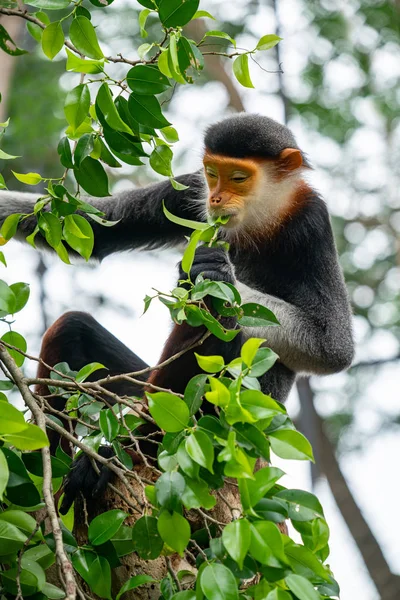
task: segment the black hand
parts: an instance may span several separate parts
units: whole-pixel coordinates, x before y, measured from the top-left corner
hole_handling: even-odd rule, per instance
[[[226,250],[220,247],[213,247],[201,246],[196,249],[194,260],[190,272],[190,279],[194,282],[199,274],[202,274],[205,279],[209,279],[215,281],[224,281],[232,284],[236,283],[232,267]],[[183,272],[181,263],[179,263],[179,279],[187,279],[187,274]]]
[[[82,493],[87,500],[91,500],[96,497],[100,496],[105,492],[107,485],[111,478],[112,472],[108,467],[97,462],[100,473],[98,474],[94,471],[90,457],[83,452],[78,458],[73,461],[70,471],[65,480],[63,485],[64,491],[64,496],[63,501],[59,510],[61,514],[66,514],[79,494]],[[112,449],[108,446],[101,446],[97,452],[105,458],[110,458],[114,453]]]

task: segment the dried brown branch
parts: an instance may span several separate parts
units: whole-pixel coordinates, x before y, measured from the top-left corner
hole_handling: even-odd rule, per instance
[[[76,600],[76,583],[72,565],[67,556],[64,550],[62,537],[62,533],[58,518],[53,495],[52,484],[51,457],[49,447],[45,447],[41,450],[43,465],[43,489],[44,499],[48,516],[50,520],[55,543],[57,561],[62,573],[67,600]],[[18,387],[26,405],[31,411],[37,425],[45,432],[46,430],[46,417],[39,407],[28,386],[25,381],[22,373],[4,346],[0,343],[0,359],[4,364]]]

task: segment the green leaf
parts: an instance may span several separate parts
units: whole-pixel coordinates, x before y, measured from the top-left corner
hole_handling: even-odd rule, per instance
[[[139,4],[145,7],[153,10],[157,8],[158,0],[138,0]]]
[[[70,262],[68,253],[64,246],[62,242],[60,242],[60,243],[56,248],[55,246],[55,250],[57,254],[62,261],[67,264],[71,264]]]
[[[208,435],[201,430],[197,429],[186,439],[185,448],[191,458],[201,466],[213,473],[214,449],[213,445]]]
[[[179,446],[178,450],[176,455],[179,466],[184,473],[189,477],[193,479],[197,479],[199,474],[199,465],[191,459],[185,447],[185,440],[183,440]]]
[[[13,314],[15,310],[16,306],[16,299],[14,294],[12,290],[4,281],[0,280],[0,311],[6,314]]]
[[[20,219],[22,215],[18,213],[7,216],[3,223],[0,230],[0,234],[5,240],[9,240],[15,235]]]
[[[51,60],[58,54],[63,47],[65,39],[61,23],[60,21],[49,24],[43,31],[41,41],[44,54]]]
[[[179,139],[178,133],[174,127],[170,126],[169,126],[160,130],[160,132],[164,138],[168,143],[174,143],[180,140]]]
[[[252,377],[260,377],[269,370],[270,370],[275,363],[279,358],[277,354],[269,348],[261,347],[257,352],[252,364],[249,374]]]
[[[239,596],[238,591],[238,586],[232,571],[222,564],[212,563],[205,567],[200,576],[200,585],[202,591],[208,600],[238,600]]]
[[[159,16],[164,27],[171,27],[182,26],[188,23],[194,17],[199,5],[199,0],[162,0],[159,4]]]
[[[147,393],[146,395],[148,399],[150,413],[160,428],[167,432],[178,432],[182,430],[188,425],[189,417],[189,410],[185,402],[175,395],[165,392],[158,392],[156,393]]]
[[[83,382],[93,373],[101,369],[107,368],[102,364],[97,362],[93,362],[81,368],[77,374],[76,373],[75,379],[78,383],[82,383]],[[82,216],[80,218],[85,220]],[[81,221],[80,223],[79,221],[80,225],[82,225]],[[73,215],[76,216],[80,216],[78,215]]]
[[[279,325],[279,322],[271,311],[265,307],[259,304],[253,303],[247,303],[241,306],[241,308],[243,311],[243,316],[239,319],[239,323],[241,326],[254,327],[264,327],[268,325]]]
[[[18,333],[14,331],[9,331],[2,336],[1,340],[19,349],[23,352],[26,352],[27,348],[27,343],[23,336]],[[18,367],[21,367],[25,359],[24,355],[15,350],[6,347],[8,352],[12,357]]]
[[[111,570],[108,561],[102,556],[97,556],[92,552],[80,549],[72,555],[72,562],[74,567],[85,581],[89,584],[91,591],[101,597],[111,600]]]
[[[251,367],[254,359],[256,355],[257,351],[262,343],[267,340],[260,338],[249,338],[243,345],[241,349],[241,357],[247,367]]]
[[[134,524],[132,532],[132,538],[135,550],[143,560],[153,560],[160,556],[164,544],[158,532],[157,521],[154,517],[146,516],[142,517]]]
[[[208,11],[204,10],[198,10],[194,15],[192,18],[192,20],[199,18],[209,18],[215,20],[216,20]]]
[[[207,380],[208,376],[204,374],[199,374],[190,379],[185,389],[184,396],[184,400],[188,406],[191,416],[197,412],[201,406],[202,402],[202,398]]]
[[[68,139],[65,135],[59,142],[57,147],[57,151],[60,157],[60,161],[63,166],[68,169],[73,168],[72,156],[70,144]]]
[[[158,129],[160,129],[170,124],[162,113],[160,105],[156,97],[152,95],[140,95],[132,92],[129,97],[128,104],[129,110],[133,118],[139,123],[146,126]]]
[[[104,58],[104,55],[100,48],[95,30],[89,19],[84,16],[78,16],[72,20],[70,28],[70,38],[75,47],[84,55],[94,59],[100,59]]]
[[[53,213],[43,212],[40,216],[38,223],[40,229],[42,233],[44,233],[47,243],[54,249],[60,244],[62,236],[62,227],[59,218],[54,215]]]
[[[229,554],[238,564],[241,570],[243,567],[243,562],[246,556],[250,546],[251,534],[250,523],[245,519],[240,519],[232,522],[225,526],[222,533],[222,540],[225,547]]]
[[[246,390],[240,393],[240,403],[244,409],[248,411],[255,420],[259,420],[273,417],[280,413],[284,413],[285,409],[269,396],[257,390]]]
[[[0,520],[0,538],[2,542],[1,547],[0,554],[11,554],[19,550],[23,547],[24,543],[27,539],[27,536],[20,531],[17,527],[5,521]]]
[[[194,353],[197,361],[199,365],[202,370],[208,373],[214,373],[219,372],[223,369],[225,365],[224,360],[222,356],[204,356]]]
[[[116,509],[110,510],[94,518],[89,524],[88,535],[89,542],[95,546],[103,544],[115,535],[128,515],[123,511]]]
[[[213,404],[220,407],[225,408],[229,404],[231,397],[230,392],[226,386],[218,379],[210,377],[209,379],[211,390],[205,394],[206,399]]]
[[[298,521],[310,521],[316,518],[324,518],[324,515],[322,507],[316,496],[308,492],[301,490],[292,489],[290,490],[283,490],[275,495],[276,499],[283,500],[287,505],[289,514],[289,518]]]
[[[32,452],[28,453],[24,453],[22,456],[23,461],[28,471],[33,474],[39,477],[43,477],[43,461],[41,452]],[[52,476],[53,478],[60,477],[67,475],[69,471],[69,467],[66,463],[55,457],[51,455],[51,464]]]
[[[86,260],[89,260],[93,250],[94,242],[94,236],[92,227],[85,218],[78,215],[67,215],[64,220],[63,234],[66,241],[71,247]]]
[[[248,54],[242,54],[236,58],[233,63],[233,72],[235,76],[238,81],[242,86],[250,88],[254,88],[253,84],[250,77],[249,67],[248,60]]]
[[[103,71],[104,65],[104,60],[97,60],[83,59],[78,57],[66,48],[67,57],[66,70],[80,73],[93,74],[99,73]]]
[[[155,148],[152,152],[150,156],[150,165],[154,171],[160,174],[168,177],[172,175],[171,164],[173,156],[173,152],[168,146],[164,145],[160,145]]]
[[[163,210],[164,214],[167,218],[169,220],[175,223],[191,229],[194,229],[203,231],[208,229],[211,227],[207,223],[194,221],[181,218],[170,213],[163,202]]]
[[[8,160],[18,158],[18,156],[11,155],[7,153],[0,149],[0,160]]]
[[[120,589],[116,597],[116,600],[119,600],[124,593],[128,591],[132,590],[142,585],[155,582],[155,581],[151,576],[147,575],[137,575],[132,577],[127,581],[126,581]]]
[[[29,172],[31,173],[22,174],[12,171],[14,176],[16,177],[16,179],[25,184],[32,185],[36,185],[42,181],[44,181],[43,180],[40,174]]]
[[[70,4],[71,0],[29,0],[28,4],[45,10],[61,10],[65,8]]]
[[[0,501],[3,501],[3,495],[6,488],[9,477],[9,471],[8,464],[6,458],[0,447]],[[2,515],[3,513],[0,514],[0,520]],[[1,413],[1,405],[0,407],[0,415]]]
[[[285,577],[285,582],[293,594],[300,600],[320,600],[320,594],[316,591],[314,587],[308,580],[303,577],[295,574],[291,574]]]
[[[85,84],[80,84],[68,92],[65,100],[64,109],[65,115],[68,122],[74,131],[83,123],[88,114],[90,106],[90,94],[88,86]]]
[[[4,178],[0,173],[0,190],[4,189],[8,189],[7,188],[5,184]],[[3,264],[5,264],[5,267],[6,265],[5,261]]]
[[[155,484],[155,487],[157,495],[157,500],[160,506],[171,511],[180,509],[181,503],[181,497],[185,488],[185,480],[181,474],[175,471],[176,472],[166,472],[160,476]]]
[[[181,263],[182,269],[184,272],[189,274],[193,263],[196,250],[202,231],[198,230],[194,230],[190,237],[190,240],[184,252]]]
[[[207,37],[215,37],[224,39],[228,40],[236,49],[236,41],[230,36],[226,33],[222,31],[217,30],[213,30],[211,31],[207,31],[203,39]]]
[[[6,30],[3,25],[0,25],[0,47],[3,51],[9,55],[14,56],[19,56],[28,52],[17,47],[15,43]]]
[[[171,33],[169,40],[169,45],[168,50],[166,54],[167,60],[167,69],[170,74],[169,76],[174,78],[176,82],[177,82],[183,85],[186,84],[186,78],[182,75],[179,62],[178,49],[177,40],[177,36],[175,33]],[[165,71],[165,65],[161,65],[159,61],[159,65],[160,71],[163,66]],[[166,76],[168,74],[165,72]]]
[[[100,162],[89,157],[87,157],[82,162],[79,167],[74,169],[74,173],[77,181],[79,184],[87,193],[96,197],[105,197],[110,195],[108,187],[108,177],[103,167]]]
[[[246,498],[247,496],[246,508],[250,508],[256,505],[285,473],[281,469],[274,467],[265,467],[254,473],[254,480],[247,479],[243,481],[239,481],[239,488],[242,494],[244,485],[246,489]]]
[[[256,50],[261,51],[268,50],[275,46],[278,42],[282,40],[282,38],[274,34],[269,34],[260,38],[255,49]]]
[[[24,430],[27,426],[24,416],[19,410],[12,405],[7,402],[0,402],[0,435],[6,433],[16,433]]]
[[[65,598],[65,594],[64,590],[61,589],[54,585],[50,583],[46,582],[41,591],[45,597],[51,600],[61,600]]]
[[[164,74],[167,78],[171,78],[173,75],[169,66],[169,58],[170,54],[169,49],[161,48],[160,47],[161,52],[157,60],[157,64],[158,68],[162,74]]]
[[[268,566],[275,568],[280,568],[287,563],[284,551],[283,539],[277,525],[269,521],[257,521],[251,525],[251,537],[250,552],[253,557],[262,564]]]
[[[121,118],[114,103],[110,90],[107,83],[103,83],[99,89],[96,99],[96,109],[98,106],[106,122],[111,129],[131,134],[132,130],[128,126]]]
[[[112,4],[114,0],[90,0],[91,4],[99,8],[104,8]]]
[[[93,151],[94,147],[94,142],[95,138],[93,134],[84,134],[79,140],[76,146],[74,154],[75,162],[77,167],[79,168],[82,161],[88,156],[90,156]]]
[[[42,28],[38,25],[34,23],[27,21],[26,23],[27,29],[30,34],[37,42],[41,42],[42,36],[42,32],[43,32]]]
[[[299,432],[294,430],[279,430],[268,434],[272,450],[278,456],[285,459],[302,460],[310,460],[314,462],[314,459],[311,445],[307,439]]]
[[[27,424],[25,429],[20,432],[12,434],[5,434],[1,435],[4,441],[14,446],[20,450],[37,450],[50,445],[46,435],[37,425]]]
[[[180,191],[187,189],[190,187],[180,183],[171,177],[170,180],[170,182],[172,186],[175,190]]]
[[[247,450],[254,450],[256,454],[268,461],[270,460],[270,446],[265,433],[250,423],[235,423],[235,429],[238,435],[237,440],[240,446],[244,447]]]
[[[330,581],[330,576],[328,571],[320,562],[313,552],[304,546],[293,544],[287,544],[285,551],[286,555],[288,556],[294,570],[296,570],[296,565],[300,564],[303,567],[310,570],[318,577],[328,582]]]
[[[141,37],[144,38],[148,37],[148,34],[145,28],[147,18],[152,11],[152,10],[148,8],[144,8],[139,14],[138,20],[139,24]]]
[[[276,588],[273,590],[267,595],[266,600],[292,600],[292,596],[290,594],[283,590]]]
[[[168,77],[161,73],[158,67],[146,65],[136,65],[127,74],[127,83],[133,92],[139,95],[145,95],[149,96],[159,94],[167,90],[171,87]]]
[[[168,546],[177,552],[182,556],[190,540],[190,526],[187,520],[183,516],[176,512],[170,513],[164,510],[159,517],[157,523],[158,530],[161,537]]]
[[[36,520],[30,515],[20,510],[8,509],[0,514],[0,521],[4,521],[10,523],[15,526],[25,534],[29,536],[33,533],[36,527]],[[40,530],[31,538],[36,541],[42,539],[42,535]],[[7,475],[8,473],[8,467],[7,469]]]
[[[114,413],[111,409],[101,410],[99,417],[99,421],[100,429],[106,439],[110,442],[114,440],[118,433],[119,429],[119,422]]]
[[[216,500],[214,496],[210,494],[209,486],[204,480],[186,479],[186,486],[181,498],[184,505],[188,510],[202,507],[210,511],[216,504]]]

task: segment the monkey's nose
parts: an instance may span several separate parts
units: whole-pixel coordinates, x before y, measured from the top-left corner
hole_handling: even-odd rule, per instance
[[[210,202],[212,206],[216,206],[220,204],[222,201],[222,197],[221,195],[211,196]]]

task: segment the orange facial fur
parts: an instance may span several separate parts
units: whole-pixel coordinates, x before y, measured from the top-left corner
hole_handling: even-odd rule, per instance
[[[302,162],[302,154],[298,149],[287,148],[275,159],[260,157],[240,159],[213,154],[206,150],[203,161],[206,179],[209,189],[209,194],[207,202],[207,210],[213,216],[230,215],[231,217],[225,228],[229,230],[247,229],[255,233],[261,230],[266,233],[270,233],[285,219],[285,215],[292,214],[300,203],[295,199],[300,182],[304,183],[300,177]]]

